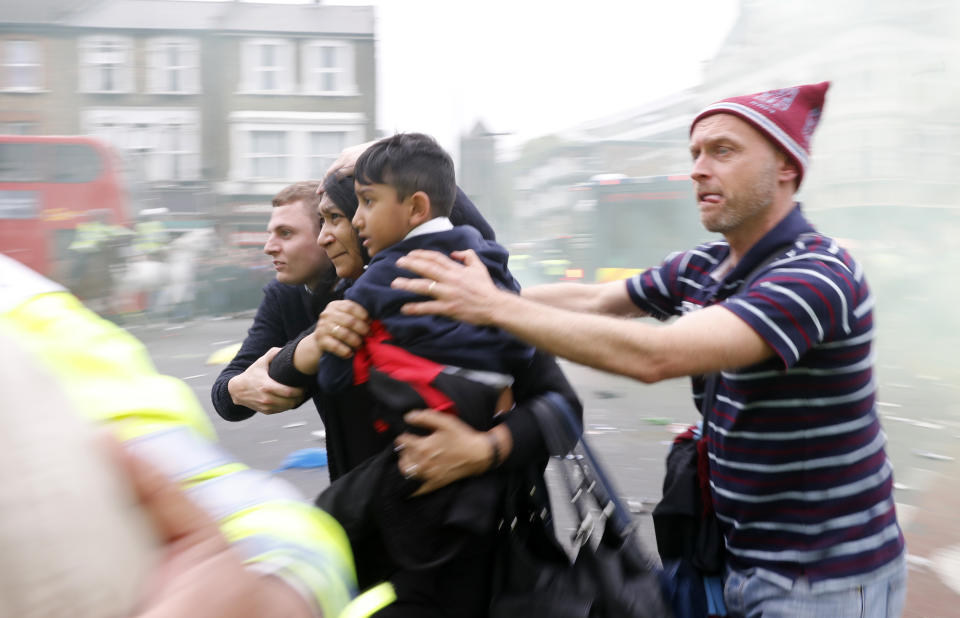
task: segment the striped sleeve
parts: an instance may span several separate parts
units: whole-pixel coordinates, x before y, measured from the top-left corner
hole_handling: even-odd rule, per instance
[[[659,266],[647,269],[626,281],[628,294],[635,305],[658,320],[665,320],[684,312],[684,303],[700,304],[701,300],[696,300],[697,293],[703,285],[697,281],[701,278],[695,271],[707,272],[718,261],[701,247],[692,250],[669,255]]]
[[[744,291],[730,297],[722,305],[742,319],[766,341],[782,360],[786,368],[793,367],[808,350],[824,342],[845,339],[851,335],[854,312],[860,300],[857,296],[859,288],[854,271],[839,257],[810,253],[802,253],[775,262]]]

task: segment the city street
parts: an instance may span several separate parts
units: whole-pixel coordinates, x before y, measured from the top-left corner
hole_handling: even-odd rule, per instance
[[[898,511],[910,552],[910,592],[905,617],[948,616],[947,608],[960,601],[960,534],[953,524],[960,506],[960,424],[957,420],[958,385],[912,368],[879,363],[881,417],[888,436],[888,450],[896,470]],[[696,421],[686,380],[674,380],[654,385],[645,385],[562,361],[563,368],[585,402],[586,434],[638,518],[641,534],[651,551],[655,550],[649,511],[660,495],[664,459],[675,423],[686,424]],[[323,446],[323,427],[311,401],[298,409],[273,416],[258,415],[242,423],[229,423],[217,417],[210,402],[210,389],[222,366],[205,363],[212,352],[244,339],[251,317],[203,318],[180,324],[132,326],[129,330],[146,344],[159,371],[180,378],[190,385],[213,422],[224,446],[243,462],[264,470],[278,469],[288,454],[299,449]],[[278,473],[311,497],[328,484],[326,468],[284,470]],[[564,528],[565,506],[557,505],[559,523]]]

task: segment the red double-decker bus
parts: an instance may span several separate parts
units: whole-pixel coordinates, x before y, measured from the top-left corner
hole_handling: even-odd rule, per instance
[[[0,135],[0,251],[37,271],[56,278],[64,273],[56,272],[56,264],[67,259],[67,251],[78,224],[96,219],[107,224],[129,226],[128,200],[120,178],[117,158],[108,146],[93,138],[81,136],[42,136]]]

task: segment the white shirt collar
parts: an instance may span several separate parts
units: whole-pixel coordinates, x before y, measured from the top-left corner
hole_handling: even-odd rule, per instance
[[[416,227],[409,231],[403,240],[421,235],[451,230],[454,226],[448,217],[438,217],[429,220]]]

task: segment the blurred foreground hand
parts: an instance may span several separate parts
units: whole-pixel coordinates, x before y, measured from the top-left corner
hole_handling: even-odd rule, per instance
[[[148,577],[147,588],[136,616],[143,618],[178,618],[186,616],[215,616],[219,618],[310,617],[312,613],[299,594],[280,579],[255,573],[245,568],[239,555],[232,551],[214,521],[159,471],[114,443],[113,448],[122,467],[129,475],[140,503],[154,524],[162,544],[160,561]]]

